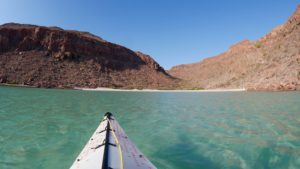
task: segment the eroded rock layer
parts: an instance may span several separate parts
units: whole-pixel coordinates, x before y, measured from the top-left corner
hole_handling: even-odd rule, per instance
[[[93,88],[98,87],[129,88],[175,88],[177,84],[176,80],[165,72],[164,69],[149,56],[139,52],[135,52],[122,46],[111,43],[89,33],[76,31],[66,30],[55,27],[45,27],[32,25],[16,24],[5,24],[0,26],[0,83],[26,85],[40,87],[57,87],[62,88],[85,87]]]

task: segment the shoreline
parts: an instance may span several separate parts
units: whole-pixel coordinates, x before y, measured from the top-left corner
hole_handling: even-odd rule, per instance
[[[83,88],[79,87],[69,88],[46,88],[33,86],[17,84],[0,83],[0,88],[1,86],[6,87],[16,87],[25,88],[50,89],[54,89],[73,90],[92,91],[106,91],[125,92],[239,92],[248,91],[244,88],[240,88],[226,89],[209,89],[197,90],[179,89],[168,89],[170,90],[164,89],[119,89],[102,87],[94,88]]]
[[[202,89],[198,90],[186,89],[119,89],[102,87],[94,88],[84,88],[80,87],[66,88],[61,87],[51,88],[41,87],[25,85],[20,84],[16,84],[0,83],[0,88],[1,86],[6,87],[14,87],[27,88],[54,89],[73,90],[92,91],[102,91],[121,92],[170,92],[168,93],[175,92],[183,92],[190,93],[195,92],[193,93],[198,93],[203,92],[201,93],[210,92],[294,92],[299,92],[300,90],[251,90],[244,88],[232,88],[224,89],[220,88],[214,89]]]
[[[98,88],[82,88],[76,87],[73,89],[77,90],[90,91],[109,91],[126,92],[238,92],[247,91],[247,90],[243,88],[239,89],[240,88],[232,89],[213,89],[195,90],[168,90],[150,89],[120,89],[106,88],[102,87]]]
[[[203,92],[201,93],[208,92],[292,92],[294,91],[299,92],[299,90],[251,90],[244,88],[232,88],[224,89],[220,88],[214,89],[202,89],[198,90],[186,89],[119,89],[102,87],[94,88],[87,88],[77,87],[69,88],[58,87],[50,88],[33,86],[17,84],[0,83],[0,88],[1,86],[6,87],[14,87],[27,88],[54,89],[73,90],[92,91],[102,91],[121,92],[170,92],[168,93],[175,92],[183,92],[190,93],[194,92],[194,93],[198,92],[197,93]]]

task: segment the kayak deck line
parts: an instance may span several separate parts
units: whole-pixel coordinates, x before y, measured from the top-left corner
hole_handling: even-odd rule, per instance
[[[106,115],[108,117],[107,119],[109,128],[108,126],[108,130],[109,130],[111,125],[112,130],[111,130],[112,132],[117,145],[118,145],[118,149],[120,158],[120,168],[123,169],[124,169],[123,155],[122,151],[118,138],[117,138],[114,130],[112,126],[110,121],[111,117],[112,114],[109,112],[107,112]]]
[[[138,149],[135,145],[128,137],[122,128],[117,121],[109,111],[104,116],[96,130],[74,162],[70,168],[73,169],[157,169]]]
[[[109,118],[110,120],[111,116],[110,118],[111,114],[112,113],[107,112],[105,115],[107,119],[107,125],[105,129],[106,131],[106,136],[104,142],[104,153],[103,158],[102,169],[107,169],[109,168],[108,163],[109,144],[110,146],[109,142],[110,128]],[[123,169],[122,166],[121,169]]]

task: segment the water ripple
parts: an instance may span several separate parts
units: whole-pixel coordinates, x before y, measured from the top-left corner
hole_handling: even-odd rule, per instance
[[[122,92],[99,92],[64,90],[30,89],[22,88],[0,87],[0,168],[68,168],[80,151],[96,127],[106,111],[114,112],[119,121],[129,136],[152,162],[159,168],[166,169],[198,169],[202,168],[215,169],[223,168],[230,169],[239,168],[243,169],[262,168],[271,169],[291,168],[300,168],[300,92],[294,92],[258,93],[254,92],[214,93],[144,93]]]

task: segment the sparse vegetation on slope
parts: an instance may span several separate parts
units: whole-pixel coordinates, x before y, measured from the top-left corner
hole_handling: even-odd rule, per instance
[[[209,58],[197,63],[175,66],[168,72],[174,76],[184,80],[192,87],[202,86],[205,88],[245,88],[249,90],[300,90],[300,6],[299,6],[296,11],[285,24],[278,27],[268,34],[255,42],[253,42],[246,40],[234,45],[227,51],[215,57]]]

